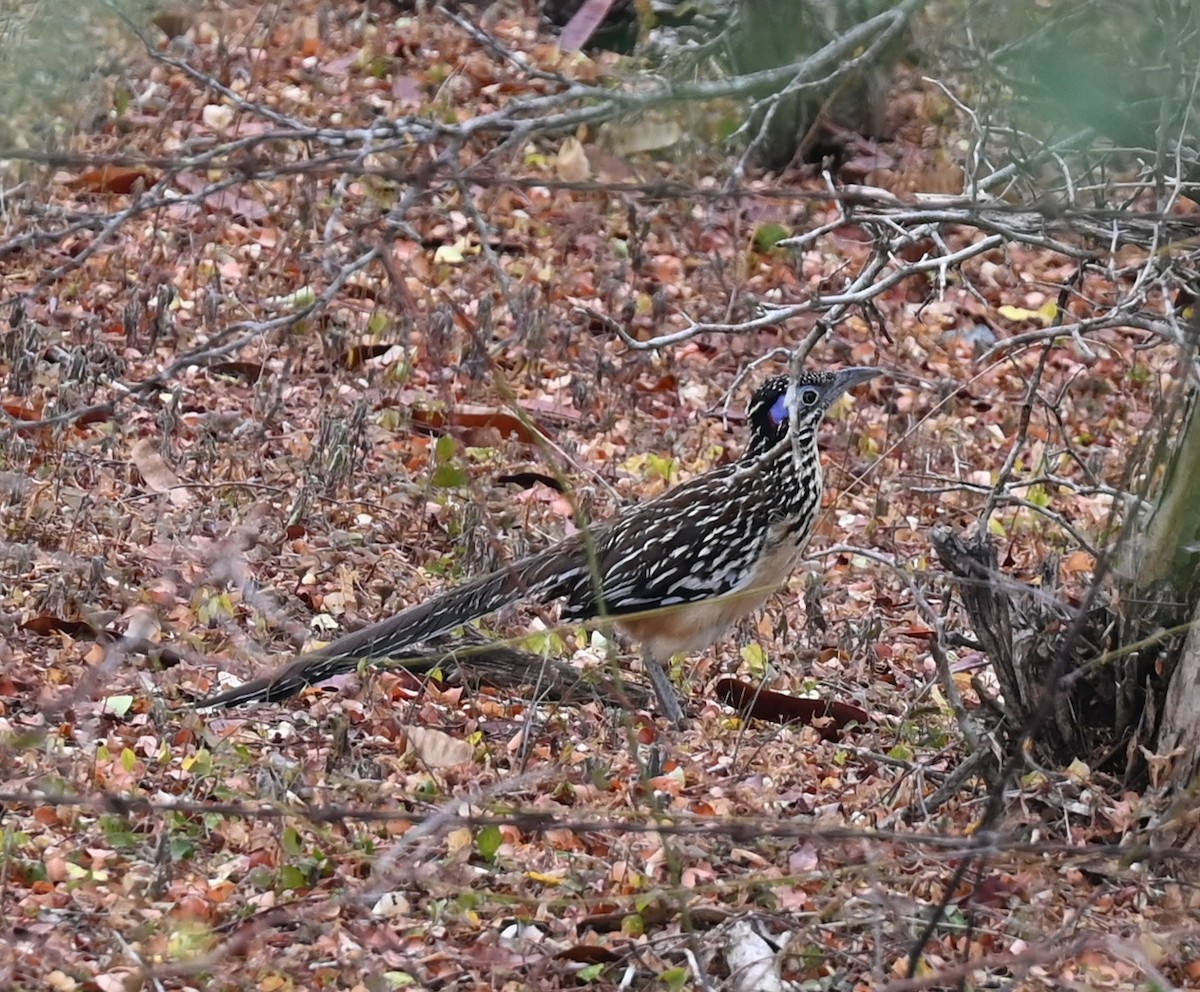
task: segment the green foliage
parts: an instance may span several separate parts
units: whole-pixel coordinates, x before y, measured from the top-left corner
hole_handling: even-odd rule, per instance
[[[211,752],[204,748],[199,748],[195,753],[184,759],[183,764],[184,770],[189,771],[195,776],[205,777],[213,774],[213,761]],[[248,755],[243,745],[240,756],[248,763],[253,761]]]
[[[291,864],[286,864],[279,869],[279,887],[284,890],[299,890],[307,887],[308,881],[307,877],[299,866]]]
[[[186,861],[192,859],[197,853],[197,845],[189,838],[172,835],[169,841],[169,851],[172,862]]]
[[[741,648],[740,653],[743,662],[752,676],[757,679],[761,679],[766,676],[768,668],[768,661],[764,650],[758,643],[751,643]]]
[[[480,829],[476,836],[476,847],[481,857],[488,863],[494,863],[499,849],[503,841],[502,832],[498,826],[491,824]]]
[[[107,697],[103,700],[103,711],[117,717],[119,719],[124,718],[132,707],[134,700],[133,695],[118,695]]]
[[[562,656],[567,653],[566,644],[561,635],[555,630],[552,629],[533,633],[521,639],[521,646],[526,650],[544,657]]]
[[[137,848],[141,842],[131,829],[129,821],[125,818],[111,815],[105,815],[100,818],[100,826],[107,844],[116,850],[132,850]]]
[[[298,832],[295,828],[290,826],[285,828],[281,840],[281,845],[285,853],[292,857],[299,856],[304,848]]]
[[[687,968],[681,967],[675,967],[664,972],[659,976],[659,980],[665,984],[672,992],[679,992],[686,987],[689,976],[689,972]]]
[[[451,435],[441,435],[435,443],[433,461],[435,466],[430,483],[436,488],[448,489],[465,487],[469,482],[469,476],[459,456],[459,444]]]
[[[774,249],[778,242],[790,236],[791,231],[777,223],[767,223],[758,227],[754,236],[754,247],[761,252],[768,252]]]
[[[234,612],[234,607],[231,599],[227,592],[221,591],[204,596],[197,609],[198,620],[205,625],[215,627],[232,619]]]

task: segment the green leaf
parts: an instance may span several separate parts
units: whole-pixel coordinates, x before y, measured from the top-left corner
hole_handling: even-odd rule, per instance
[[[446,434],[439,437],[435,443],[434,450],[434,460],[436,464],[445,464],[452,461],[458,451],[458,443],[453,436]]]
[[[754,237],[755,248],[761,252],[768,252],[775,248],[778,242],[790,236],[791,232],[782,225],[775,223],[768,223],[760,226],[756,231]]]
[[[121,763],[123,770],[127,773],[132,774],[136,768],[138,763],[138,759],[136,753],[131,749],[127,747],[122,749],[121,758]]]
[[[102,708],[102,712],[111,714],[119,718],[124,718],[132,706],[135,698],[131,695],[119,695],[107,697],[103,700]]]
[[[232,619],[234,612],[234,607],[232,601],[227,593],[221,592],[205,598],[198,611],[198,618],[206,626],[218,626],[222,622]]]
[[[1057,304],[1053,301],[1048,301],[1036,310],[1032,310],[1022,307],[1010,305],[1003,305],[997,308],[999,315],[1013,322],[1031,321],[1045,327],[1049,326],[1057,316],[1058,312]]]
[[[742,659],[753,676],[760,679],[766,675],[767,669],[767,659],[763,648],[755,642],[741,648],[740,653]]]
[[[647,457],[646,465],[652,478],[656,476],[669,483],[675,467],[675,463],[673,459],[650,453]]]
[[[469,477],[465,468],[459,465],[442,464],[436,468],[432,476],[431,483],[434,487],[445,489],[460,488],[467,485]]]
[[[689,975],[688,969],[680,967],[667,970],[659,976],[660,981],[664,982],[672,992],[678,992],[686,987]]]
[[[286,854],[294,857],[299,855],[303,849],[303,844],[300,835],[294,827],[286,827],[283,833],[281,844]]]
[[[281,310],[287,310],[304,309],[314,304],[318,296],[312,286],[304,286],[289,294],[268,298],[262,302],[270,309]]]
[[[596,963],[585,967],[578,972],[576,976],[577,980],[583,982],[591,982],[601,978],[605,970],[605,965],[601,963]]]
[[[303,871],[298,867],[291,865],[285,865],[279,869],[279,883],[281,888],[285,890],[299,890],[307,887],[307,879]]]
[[[481,856],[490,863],[494,861],[503,840],[500,828],[493,823],[480,829],[476,838],[476,846]]]
[[[367,330],[368,334],[373,338],[377,339],[382,337],[392,327],[392,319],[386,311],[382,310],[375,310],[368,319]]]
[[[188,839],[184,838],[173,837],[169,843],[170,856],[172,861],[186,861],[191,859],[196,853],[196,847],[195,843]]]
[[[198,776],[210,775],[213,769],[211,752],[203,747],[191,755],[184,757],[181,762],[183,770]]]
[[[543,657],[560,656],[566,653],[566,644],[561,635],[551,628],[547,630],[535,632],[521,639],[521,645],[524,649]]]
[[[132,102],[133,96],[132,91],[126,87],[121,86],[116,89],[113,98],[114,108],[117,118],[124,117],[128,109]]]
[[[1051,504],[1051,500],[1049,495],[1043,485],[1038,484],[1030,487],[1026,494],[1026,498],[1030,503],[1043,508],[1048,508]]]
[[[136,847],[137,841],[125,820],[114,816],[103,816],[100,821],[106,842],[114,849],[128,850]]]
[[[452,265],[457,265],[462,263],[468,253],[474,253],[465,238],[460,238],[452,244],[444,244],[435,249],[434,258],[435,263],[440,263]]]

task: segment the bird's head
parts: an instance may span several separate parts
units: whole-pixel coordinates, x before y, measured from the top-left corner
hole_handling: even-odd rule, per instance
[[[762,383],[754,393],[748,412],[752,433],[748,455],[759,454],[772,449],[788,436],[793,410],[798,416],[798,428],[811,430],[814,436],[816,427],[826,410],[844,391],[879,374],[879,370],[867,367],[852,367],[834,372],[804,372],[793,381],[786,375],[775,376]]]

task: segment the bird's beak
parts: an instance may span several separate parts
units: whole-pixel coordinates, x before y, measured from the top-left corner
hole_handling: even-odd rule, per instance
[[[850,367],[837,372],[833,382],[826,391],[826,402],[831,402],[843,393],[857,385],[881,374],[882,370],[870,367]]]

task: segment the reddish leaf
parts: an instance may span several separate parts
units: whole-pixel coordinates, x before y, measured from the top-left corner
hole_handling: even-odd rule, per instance
[[[12,419],[23,421],[31,421],[40,420],[42,416],[40,407],[36,407],[16,401],[4,401],[0,406]]]
[[[577,51],[587,42],[603,22],[615,0],[586,0],[562,29],[559,39],[559,49],[567,53]]]
[[[144,186],[152,185],[155,180],[154,175],[143,169],[114,166],[104,166],[100,168],[89,170],[70,180],[65,184],[70,188],[93,192],[124,194],[130,193],[140,180]]]
[[[586,964],[605,963],[611,963],[624,959],[621,955],[611,949],[597,945],[576,944],[557,953],[555,957],[560,960]]]
[[[75,639],[90,639],[94,637],[96,632],[92,626],[82,621],[73,621],[47,615],[40,615],[21,624],[21,628],[42,636],[47,636],[53,633],[63,633]]]
[[[412,414],[414,422],[436,430],[444,429],[447,425],[462,430],[476,430],[482,428],[494,428],[504,436],[511,435],[526,443],[532,443],[535,439],[535,434],[525,422],[509,411],[491,407],[462,404],[455,407],[448,419],[444,411],[414,409]]]
[[[77,417],[74,422],[76,427],[85,427],[93,423],[110,422],[113,418],[113,410],[109,407],[104,407],[91,410]]]
[[[191,19],[183,8],[174,8],[162,11],[153,17],[152,21],[170,40],[184,35],[190,27]]]
[[[868,712],[856,706],[835,701],[797,697],[761,688],[734,678],[723,678],[716,685],[717,698],[752,717],[778,723],[800,722],[814,727],[825,740],[836,741],[844,729],[852,722],[863,724],[869,722]]]

